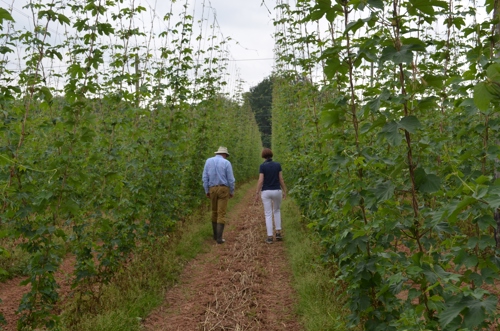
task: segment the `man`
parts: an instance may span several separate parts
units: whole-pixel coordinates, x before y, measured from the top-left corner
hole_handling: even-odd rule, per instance
[[[226,159],[229,155],[228,151],[226,147],[221,146],[215,153],[216,155],[206,160],[202,177],[203,184],[206,195],[211,200],[211,216],[213,231],[213,235],[218,244],[222,244],[225,241],[222,237],[224,229],[228,200],[234,196],[235,182],[231,163]]]

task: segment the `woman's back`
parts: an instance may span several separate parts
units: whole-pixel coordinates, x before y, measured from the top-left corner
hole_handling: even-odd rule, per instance
[[[260,165],[259,172],[264,175],[264,179],[263,183],[262,190],[277,190],[281,189],[280,181],[279,178],[279,174],[282,170],[280,163],[275,162],[271,159],[266,159],[266,161]]]

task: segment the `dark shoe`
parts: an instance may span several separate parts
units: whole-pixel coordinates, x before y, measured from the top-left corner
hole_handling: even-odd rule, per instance
[[[277,241],[282,241],[283,239],[282,234],[281,236],[281,232],[276,232],[276,236],[275,236]]]
[[[217,224],[216,222],[212,222],[213,234],[213,239],[216,240],[217,240]]]
[[[268,237],[265,242],[265,243],[270,244],[274,243],[273,242],[273,237]]]
[[[217,223],[217,239],[216,239],[218,244],[222,244],[226,241],[222,238],[225,224]]]

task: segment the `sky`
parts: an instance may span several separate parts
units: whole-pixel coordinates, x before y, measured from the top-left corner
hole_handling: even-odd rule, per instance
[[[272,69],[274,62],[274,42],[272,34],[274,33],[273,19],[276,17],[268,11],[273,11],[275,1],[266,0],[266,6],[262,5],[262,0],[210,0],[213,8],[215,9],[218,21],[222,32],[234,39],[230,49],[234,64],[240,71],[241,79],[246,81],[246,90],[255,85],[271,74]]]
[[[231,38],[227,46],[229,54],[228,74],[232,77],[228,77],[229,89],[234,88],[237,80],[243,81],[242,85],[243,91],[247,91],[272,73],[274,62],[274,45],[273,34],[275,30],[273,25],[275,0],[177,0],[172,1],[168,0],[125,0],[124,3],[132,3],[143,6],[147,10],[138,26],[143,26],[146,30],[151,28],[151,22],[149,16],[155,16],[155,31],[164,30],[166,25],[162,18],[173,8],[182,9],[183,4],[187,1],[195,18],[195,22],[204,17],[205,21],[212,24],[215,18],[216,27],[225,38]],[[25,7],[29,0],[0,0],[0,7],[7,9],[12,8],[12,13],[16,23],[16,29],[33,29],[32,25],[31,12]],[[63,32],[48,29],[56,36],[63,39]],[[19,56],[17,61],[13,61],[13,65],[23,66]],[[49,3],[54,0],[40,0]]]
[[[137,25],[147,32],[152,26],[150,17],[154,17],[155,34],[165,31],[166,24],[163,18],[173,7],[179,12],[186,1],[190,7],[189,11],[193,13],[196,28],[198,20],[202,19],[212,25],[215,17],[216,26],[220,33],[226,38],[230,37],[229,48],[229,63],[227,80],[230,85],[227,92],[233,93],[236,86],[236,80],[243,80],[242,91],[247,91],[272,73],[274,62],[274,44],[273,35],[275,31],[273,24],[275,17],[274,6],[275,8],[277,0],[123,0],[123,7],[131,4],[144,6],[146,10]],[[18,29],[25,28],[33,31],[31,13],[25,6],[30,0],[0,0],[0,7],[11,8]],[[11,62],[20,70],[23,66],[21,56]],[[58,31],[52,35],[63,37],[63,31]],[[56,0],[31,0],[35,2],[42,1],[48,3]],[[64,69],[64,63],[55,65]],[[64,0],[65,3],[80,0]],[[61,44],[62,40],[57,40],[54,44]],[[173,20],[179,20],[178,15]],[[208,35],[206,30],[203,35]]]
[[[229,49],[230,53],[229,58],[230,63],[229,74],[238,75],[240,79],[244,81],[243,86],[244,90],[248,91],[250,87],[255,86],[271,74],[274,62],[274,41],[273,36],[275,29],[273,22],[275,18],[274,10],[276,0],[176,0],[173,7],[180,11],[184,2],[188,1],[196,22],[202,17],[211,25],[215,16],[217,28],[225,38],[230,37]],[[154,8],[159,14],[168,12],[172,3],[168,0],[135,0],[150,8]],[[197,28],[195,23],[193,30]]]

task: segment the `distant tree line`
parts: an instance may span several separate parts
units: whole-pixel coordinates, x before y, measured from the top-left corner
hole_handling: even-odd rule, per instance
[[[271,143],[272,129],[271,120],[272,99],[273,81],[272,77],[267,77],[257,85],[250,88],[250,92],[247,93],[247,99],[254,114],[259,130],[260,130],[263,147],[271,147]]]

